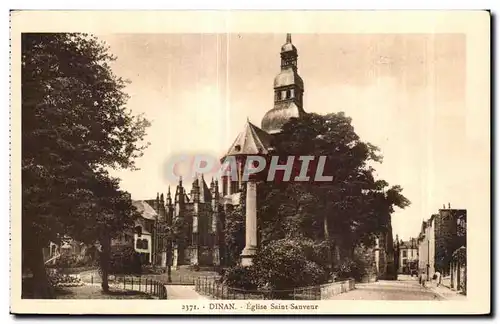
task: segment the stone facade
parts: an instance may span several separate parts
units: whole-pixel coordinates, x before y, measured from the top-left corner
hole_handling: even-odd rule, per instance
[[[466,236],[460,232],[464,232],[459,225],[460,221],[466,218],[466,210],[460,209],[443,208],[436,214],[431,216],[428,220],[423,222],[421,230],[418,239],[418,252],[419,268],[421,272],[431,279],[436,271],[440,271],[442,275],[449,275],[451,270],[450,265],[454,251],[461,247],[466,245]]]
[[[433,277],[435,270],[435,221],[436,215],[432,215],[428,220],[422,223],[421,231],[417,240],[418,244],[418,264],[419,272],[429,278]]]
[[[182,233],[177,233],[177,237],[169,243],[167,233],[155,232],[154,252],[156,265],[163,266],[169,264],[175,267],[185,265],[210,266],[220,265],[221,255],[221,245],[223,245],[223,225],[220,211],[222,210],[218,184],[217,180],[212,180],[209,189],[202,174],[194,179],[190,194],[187,194],[181,179],[176,188],[174,199],[171,198],[170,188],[165,202],[162,195],[155,200],[149,201],[158,212],[158,222],[163,222],[169,229],[181,224]],[[172,257],[168,255],[171,248]]]
[[[466,214],[466,210],[454,209],[440,209],[438,215],[435,219],[435,266],[444,274],[450,274],[450,269],[449,264],[452,258],[453,252],[465,243],[457,234],[457,220]]]

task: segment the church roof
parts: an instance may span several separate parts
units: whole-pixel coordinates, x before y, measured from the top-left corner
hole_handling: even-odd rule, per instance
[[[132,200],[132,205],[141,213],[142,217],[151,220],[155,220],[157,216],[157,214],[155,210],[145,201],[141,200],[134,200],[133,202]]]
[[[231,146],[228,151],[226,155],[248,155],[267,154],[271,146],[271,139],[270,135],[263,130],[256,126],[251,123],[247,120],[247,121],[242,132],[240,132],[236,139]]]
[[[303,113],[297,105],[292,101],[290,101],[277,105],[266,113],[263,118],[261,124],[262,129],[271,134],[275,133],[280,132],[284,124],[289,121],[290,118],[296,118],[300,117]]]

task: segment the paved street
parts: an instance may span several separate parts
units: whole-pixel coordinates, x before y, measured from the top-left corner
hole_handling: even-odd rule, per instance
[[[404,275],[400,275],[397,281],[382,280],[374,283],[356,284],[356,289],[339,295],[334,296],[330,299],[339,300],[444,300],[430,290],[420,286],[417,279]]]

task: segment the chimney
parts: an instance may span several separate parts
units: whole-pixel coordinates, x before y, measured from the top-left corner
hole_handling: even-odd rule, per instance
[[[451,205],[452,204],[448,203],[448,209],[451,209]]]

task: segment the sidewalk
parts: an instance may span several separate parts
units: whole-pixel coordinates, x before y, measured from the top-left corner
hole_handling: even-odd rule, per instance
[[[443,285],[437,286],[435,282],[427,282],[425,287],[441,297],[442,298],[446,300],[450,300],[463,301],[467,300],[467,296],[464,295]]]
[[[210,298],[208,298],[199,294],[199,293],[195,291],[194,286],[172,285],[166,285],[168,299],[194,299],[192,300],[198,299],[198,300],[202,299],[206,300]]]

